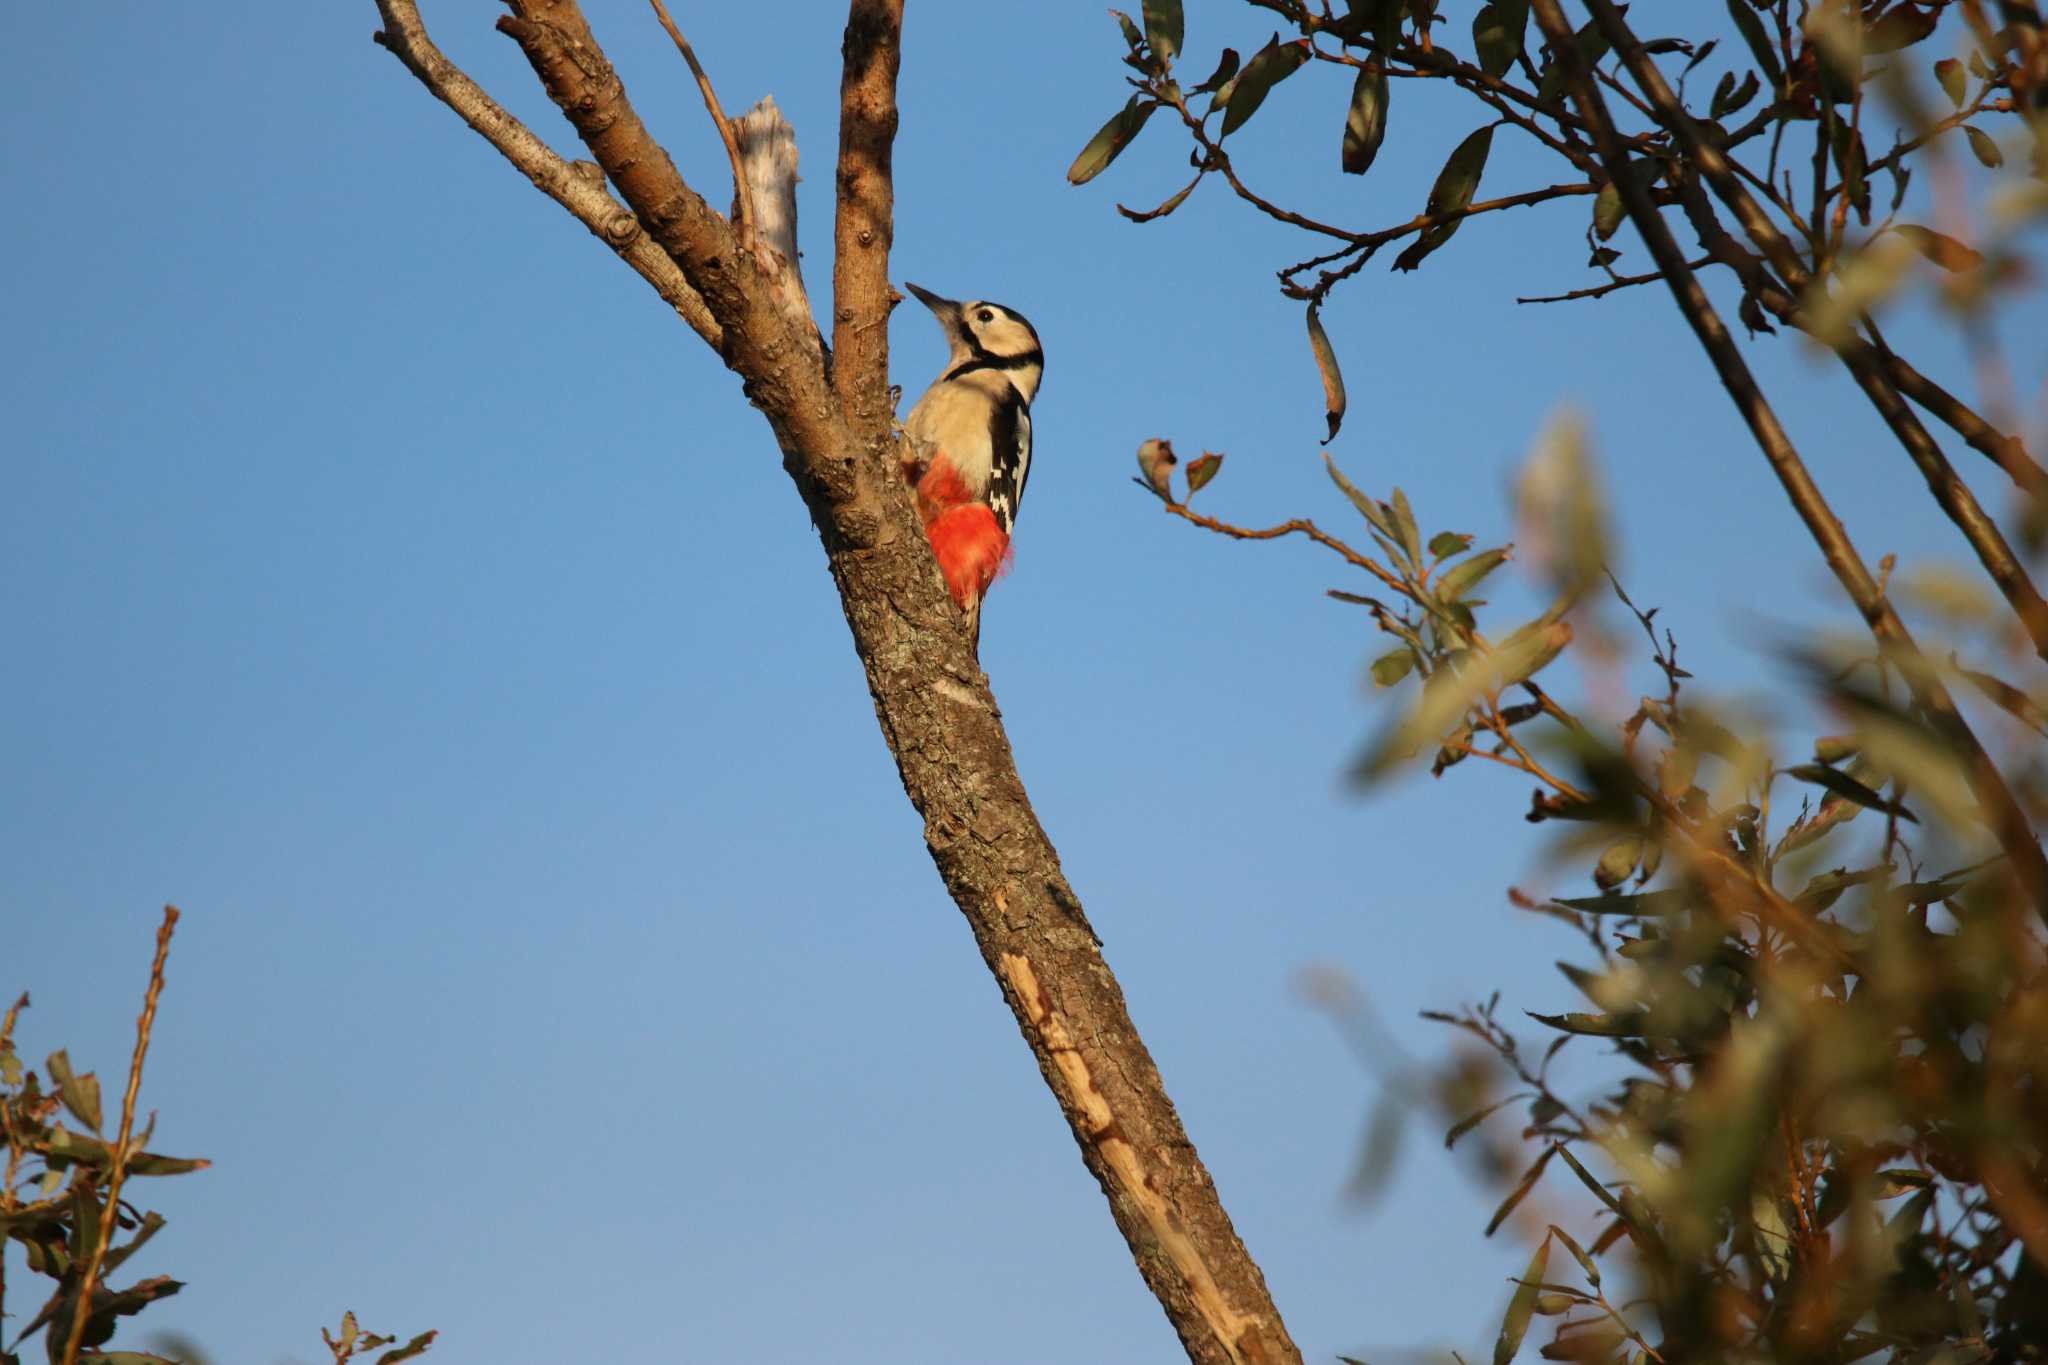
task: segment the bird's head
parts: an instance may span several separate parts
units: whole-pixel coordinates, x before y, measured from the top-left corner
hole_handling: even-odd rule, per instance
[[[1022,315],[1003,305],[983,300],[957,301],[944,298],[911,283],[905,287],[934,314],[951,348],[945,377],[951,378],[978,371],[989,371],[1007,378],[1027,404],[1032,400],[1042,376],[1044,354],[1036,331]]]

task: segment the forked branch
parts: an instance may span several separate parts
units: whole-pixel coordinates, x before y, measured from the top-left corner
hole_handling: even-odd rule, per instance
[[[893,218],[892,161],[901,0],[853,0],[847,28],[838,169],[832,357],[818,344],[815,323],[791,310],[780,263],[767,261],[691,188],[641,121],[575,0],[509,0],[511,14],[500,20],[643,229],[704,304],[720,355],[769,424],[822,542],[883,731],[941,877],[972,931],[1145,1279],[1188,1352],[1201,1365],[1282,1365],[1300,1360],[1257,1267],[1237,1237],[1126,1008],[1118,985],[1021,783],[997,707],[963,621],[947,594],[895,464],[887,387],[888,258]],[[388,17],[411,6],[379,0]]]

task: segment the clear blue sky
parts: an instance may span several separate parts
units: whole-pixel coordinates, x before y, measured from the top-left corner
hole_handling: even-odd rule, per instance
[[[121,1073],[159,904],[185,908],[144,1092],[165,1150],[212,1157],[213,1170],[140,1190],[172,1223],[137,1268],[190,1281],[143,1321],[191,1332],[223,1362],[309,1360],[344,1307],[382,1330],[443,1329],[437,1360],[1164,1362],[1181,1359],[931,866],[891,767],[808,520],[738,385],[630,274],[374,48],[369,0],[206,12],[73,5],[39,10],[6,92],[6,497],[0,500],[0,903],[7,918],[0,991],[33,990],[21,1045]],[[1143,436],[1230,454],[1203,506],[1242,522],[1351,515],[1319,472],[1320,401],[1297,306],[1273,293],[1270,270],[1313,249],[1206,188],[1171,221],[1133,228],[1110,205],[1156,203],[1186,174],[1165,119],[1100,182],[1066,188],[1067,162],[1123,96],[1113,27],[1098,8],[912,4],[903,71],[896,278],[1009,303],[1034,319],[1050,355],[1016,567],[991,600],[982,647],[1027,780],[1193,1136],[1309,1358],[1439,1343],[1484,1350],[1524,1247],[1479,1242],[1489,1203],[1419,1123],[1390,1197],[1368,1214],[1340,1200],[1375,1084],[1290,982],[1316,962],[1351,971],[1418,1054],[1444,1046],[1413,1014],[1507,987],[1513,1007],[1558,1008],[1567,941],[1505,907],[1510,883],[1567,886],[1517,820],[1526,787],[1471,770],[1358,799],[1340,773],[1377,717],[1362,666],[1379,649],[1361,613],[1321,596],[1352,581],[1308,546],[1227,544],[1167,518],[1126,480]],[[1506,536],[1508,480],[1547,413],[1569,401],[1590,413],[1638,600],[1662,604],[1701,677],[1741,691],[1768,679],[1757,621],[1844,616],[1789,510],[1663,297],[1646,290],[1575,308],[1517,309],[1511,296],[1583,284],[1582,202],[1478,221],[1415,276],[1371,268],[1328,313],[1353,396],[1337,456],[1369,488],[1404,485],[1428,525]],[[1382,163],[1363,181],[1333,175],[1346,88],[1314,71],[1281,88],[1238,144],[1274,194],[1367,226],[1412,214],[1472,111],[1402,98]],[[744,6],[675,6],[731,108],[772,91],[800,131],[812,288],[825,294],[841,7],[801,3],[768,28]],[[1829,373],[1782,340],[1752,349],[1867,554],[1947,555],[1908,464]],[[722,163],[686,75],[642,4],[596,0],[588,6],[641,109],[697,184],[722,201]],[[435,4],[428,15],[447,50],[559,146],[571,137],[483,5]],[[1191,4],[1191,62],[1264,40],[1257,15]],[[937,332],[914,305],[898,314],[895,374],[915,393],[942,359]],[[1502,193],[1552,178],[1504,131],[1485,188]],[[1923,345],[1929,369],[1969,386],[1954,352]],[[1978,455],[1956,452],[1990,502],[2004,496]]]

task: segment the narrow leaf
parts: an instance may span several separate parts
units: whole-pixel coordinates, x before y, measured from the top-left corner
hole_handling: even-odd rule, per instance
[[[1727,9],[1756,62],[1775,92],[1783,89],[1783,73],[1769,36],[1760,17],[1747,0],[1726,0]]]
[[[1388,109],[1388,83],[1383,67],[1375,61],[1361,67],[1353,91],[1342,141],[1341,168],[1345,173],[1363,174],[1374,161],[1385,135]]]
[[[1411,563],[1418,566],[1422,563],[1422,549],[1419,528],[1404,491],[1397,486],[1393,489],[1392,514],[1398,535]]]
[[[1142,9],[1146,39],[1154,55],[1162,64],[1171,62],[1180,52],[1184,30],[1184,15],[1181,0],[1143,0]]]
[[[1979,252],[1953,237],[1913,224],[1895,224],[1891,230],[1902,237],[1931,262],[1949,271],[1960,273],[1975,269],[1984,263],[1984,257]]]
[[[1915,824],[1919,821],[1901,803],[1889,800],[1844,772],[1818,764],[1804,764],[1783,770],[1787,775],[1823,788],[1835,795],[1869,809],[1894,814]]]
[[[1528,14],[1528,0],[1492,0],[1480,8],[1472,23],[1474,48],[1482,70],[1498,78],[1510,69],[1523,48]]]
[[[1235,80],[1226,109],[1220,135],[1225,138],[1240,127],[1256,112],[1274,86],[1296,71],[1309,59],[1309,42],[1305,39],[1281,45],[1275,35],[1244,67]]]
[[[1528,1012],[1530,1017],[1547,1026],[1567,1033],[1600,1037],[1640,1037],[1645,1033],[1646,1014],[1639,1010],[1609,1013],[1572,1012],[1556,1015]]]
[[[47,1059],[47,1070],[56,1086],[62,1103],[80,1122],[97,1134],[102,1122],[101,1093],[96,1073],[74,1074],[66,1051],[60,1049]]]
[[[1534,1312],[1541,1282],[1547,1266],[1549,1243],[1547,1237],[1539,1245],[1508,1306],[1495,1347],[1493,1359],[1494,1365],[1508,1365],[1517,1354]]]
[[[1553,903],[1585,913],[1608,914],[1642,918],[1655,918],[1682,913],[1693,900],[1691,893],[1682,889],[1670,889],[1627,895],[1608,894],[1596,897],[1574,898],[1555,898]]]
[[[1988,168],[1996,168],[2003,165],[2004,159],[2002,151],[1991,137],[1974,125],[1965,125],[1964,129],[1972,151],[1981,164]]]
[[[1470,205],[1482,177],[1491,146],[1493,127],[1487,126],[1474,131],[1455,148],[1440,171],[1430,193],[1425,212],[1433,217],[1458,215]],[[1464,220],[1462,216],[1454,216],[1424,232],[1399,255],[1394,266],[1395,270],[1412,271],[1429,255],[1456,233]]]
[[[2034,700],[2021,690],[1992,675],[1962,667],[1951,652],[1949,664],[1986,697],[2022,723],[2039,733],[2048,736],[2048,717]]]
[[[1485,1236],[1491,1236],[1535,1186],[1556,1148],[1550,1148],[1537,1158],[1514,1188],[1498,1207],[1484,1230]]]
[[[1551,1225],[1549,1230],[1553,1237],[1562,1243],[1577,1261],[1591,1286],[1597,1289],[1601,1283],[1600,1273],[1595,1262],[1574,1238],[1557,1225]]]
[[[1472,556],[1449,569],[1438,579],[1435,589],[1436,594],[1441,600],[1452,601],[1462,599],[1485,578],[1509,558],[1509,550],[1503,547],[1488,550]],[[1434,540],[1430,549],[1435,550]]]
[[[1444,557],[1461,553],[1470,547],[1474,537],[1470,534],[1441,531],[1431,539],[1428,546],[1432,558],[1440,560]]]
[[[1452,1149],[1458,1140],[1494,1113],[1507,1105],[1529,1096],[1530,1092],[1522,1091],[1490,1104],[1460,1120],[1447,1131],[1444,1141],[1445,1149]]]
[[[1307,325],[1310,343],[1322,383],[1325,397],[1327,430],[1325,444],[1337,434],[1345,414],[1347,402],[1343,377],[1333,348],[1319,319],[1319,307],[1312,304],[1307,311]]]
[[[1070,167],[1066,177],[1075,185],[1087,183],[1109,166],[1112,162],[1137,135],[1158,106],[1156,102],[1144,100],[1141,96],[1133,95],[1125,107],[1110,119],[1089,142]]]
[[[1240,56],[1234,49],[1224,48],[1217,67],[1208,78],[1193,88],[1193,93],[1207,93],[1217,91],[1235,76],[1239,68]]]
[[[1377,502],[1349,481],[1326,453],[1325,457],[1326,469],[1333,481],[1374,528],[1390,537],[1396,534],[1393,525]]]

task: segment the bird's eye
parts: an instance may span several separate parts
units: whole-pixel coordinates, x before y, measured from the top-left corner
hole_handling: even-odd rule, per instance
[[[978,312],[977,319],[985,324],[993,321],[995,316],[991,309],[984,308]]]

